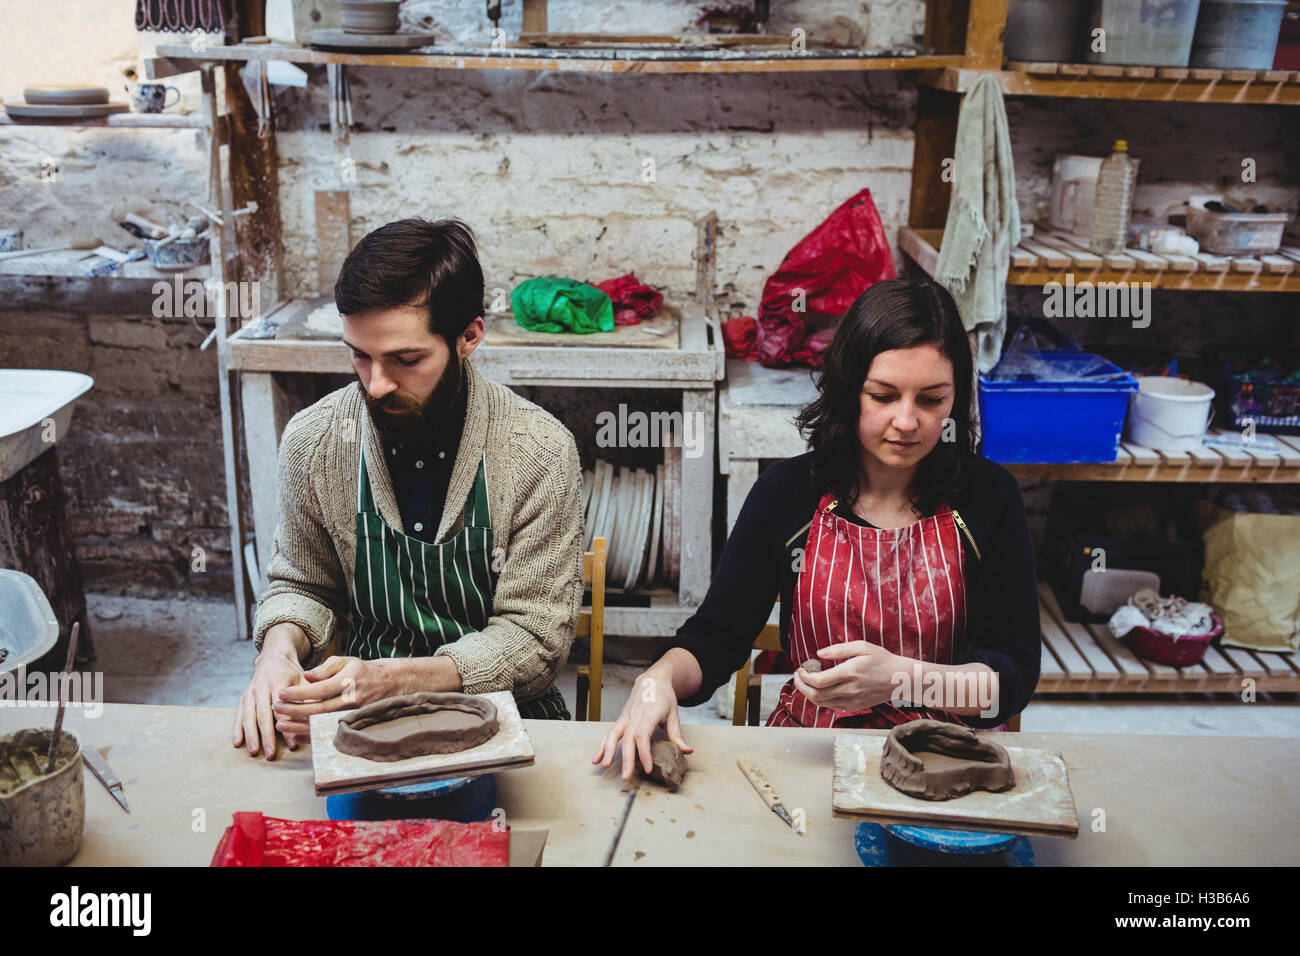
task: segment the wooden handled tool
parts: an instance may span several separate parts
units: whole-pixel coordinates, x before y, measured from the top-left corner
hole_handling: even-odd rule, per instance
[[[59,680],[59,701],[55,724],[50,743],[45,774],[51,774],[54,767],[66,705],[63,695],[64,682]],[[75,654],[79,633],[79,622],[74,622],[71,631],[64,672],[71,673],[75,662]]]
[[[765,804],[783,820],[798,834],[803,835],[801,830],[783,804],[765,775],[757,767],[752,758],[740,757],[737,762],[739,768],[762,798]]]

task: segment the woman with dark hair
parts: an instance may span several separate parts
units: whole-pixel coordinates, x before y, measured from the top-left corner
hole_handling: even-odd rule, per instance
[[[700,610],[658,648],[657,661],[640,676],[618,721],[605,735],[593,762],[609,766],[621,749],[623,777],[630,776],[636,756],[650,770],[650,738],[660,725],[687,752],[676,708],[703,703],[744,664],[779,594],[781,643],[798,667],[769,718],[769,726],[884,728],[925,717],[996,730],[1025,707],[1038,681],[1040,637],[1034,558],[1018,484],[1004,468],[976,454],[971,416],[972,362],[967,336],[950,293],[931,281],[892,279],[875,284],[854,302],[836,332],[818,381],[819,396],[797,418],[811,451],[766,467],[747,497]]]

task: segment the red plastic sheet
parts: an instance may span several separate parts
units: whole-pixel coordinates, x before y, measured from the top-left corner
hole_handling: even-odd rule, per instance
[[[259,812],[238,812],[223,835],[210,864],[215,867],[354,866],[509,866],[509,830],[487,822],[467,824],[441,820],[351,821],[296,821],[267,817]]]
[[[664,295],[639,281],[633,273],[625,275],[598,283],[595,287],[607,293],[612,300],[614,311],[614,320],[616,325],[633,325],[655,314],[662,305]]]
[[[896,275],[885,231],[868,189],[863,189],[845,202],[791,250],[765,285],[757,319],[757,357],[765,366],[779,367],[802,362],[818,368],[837,324],[854,300],[871,285]]]

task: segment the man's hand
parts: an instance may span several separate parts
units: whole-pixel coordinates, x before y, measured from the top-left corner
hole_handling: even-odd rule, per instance
[[[267,631],[262,649],[255,662],[253,676],[237,704],[232,733],[232,745],[237,748],[246,745],[250,756],[258,756],[260,750],[268,761],[275,759],[277,752],[275,717],[272,708],[281,690],[302,683],[304,672],[299,660],[299,648],[310,645],[305,633],[296,625],[282,624]],[[285,744],[292,750],[297,748],[299,733],[281,731],[285,733]]]
[[[819,673],[811,673],[800,667],[794,674],[795,687],[815,706],[842,711],[862,711],[890,700],[896,682],[895,675],[904,670],[908,660],[866,641],[852,641],[822,649],[817,652],[818,658],[827,663],[842,662]]]
[[[309,718],[314,714],[352,709],[405,692],[400,665],[408,662],[398,659],[365,660],[357,657],[332,656],[317,667],[303,673],[303,682],[281,688],[273,705],[277,721],[276,726],[282,733],[307,736],[310,732]]]

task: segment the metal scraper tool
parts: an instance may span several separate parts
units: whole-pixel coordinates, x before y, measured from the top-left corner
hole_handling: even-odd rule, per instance
[[[783,804],[765,775],[757,767],[752,758],[740,757],[737,762],[739,768],[762,798],[766,805],[791,827],[798,835],[803,835],[801,830],[789,812]]]

